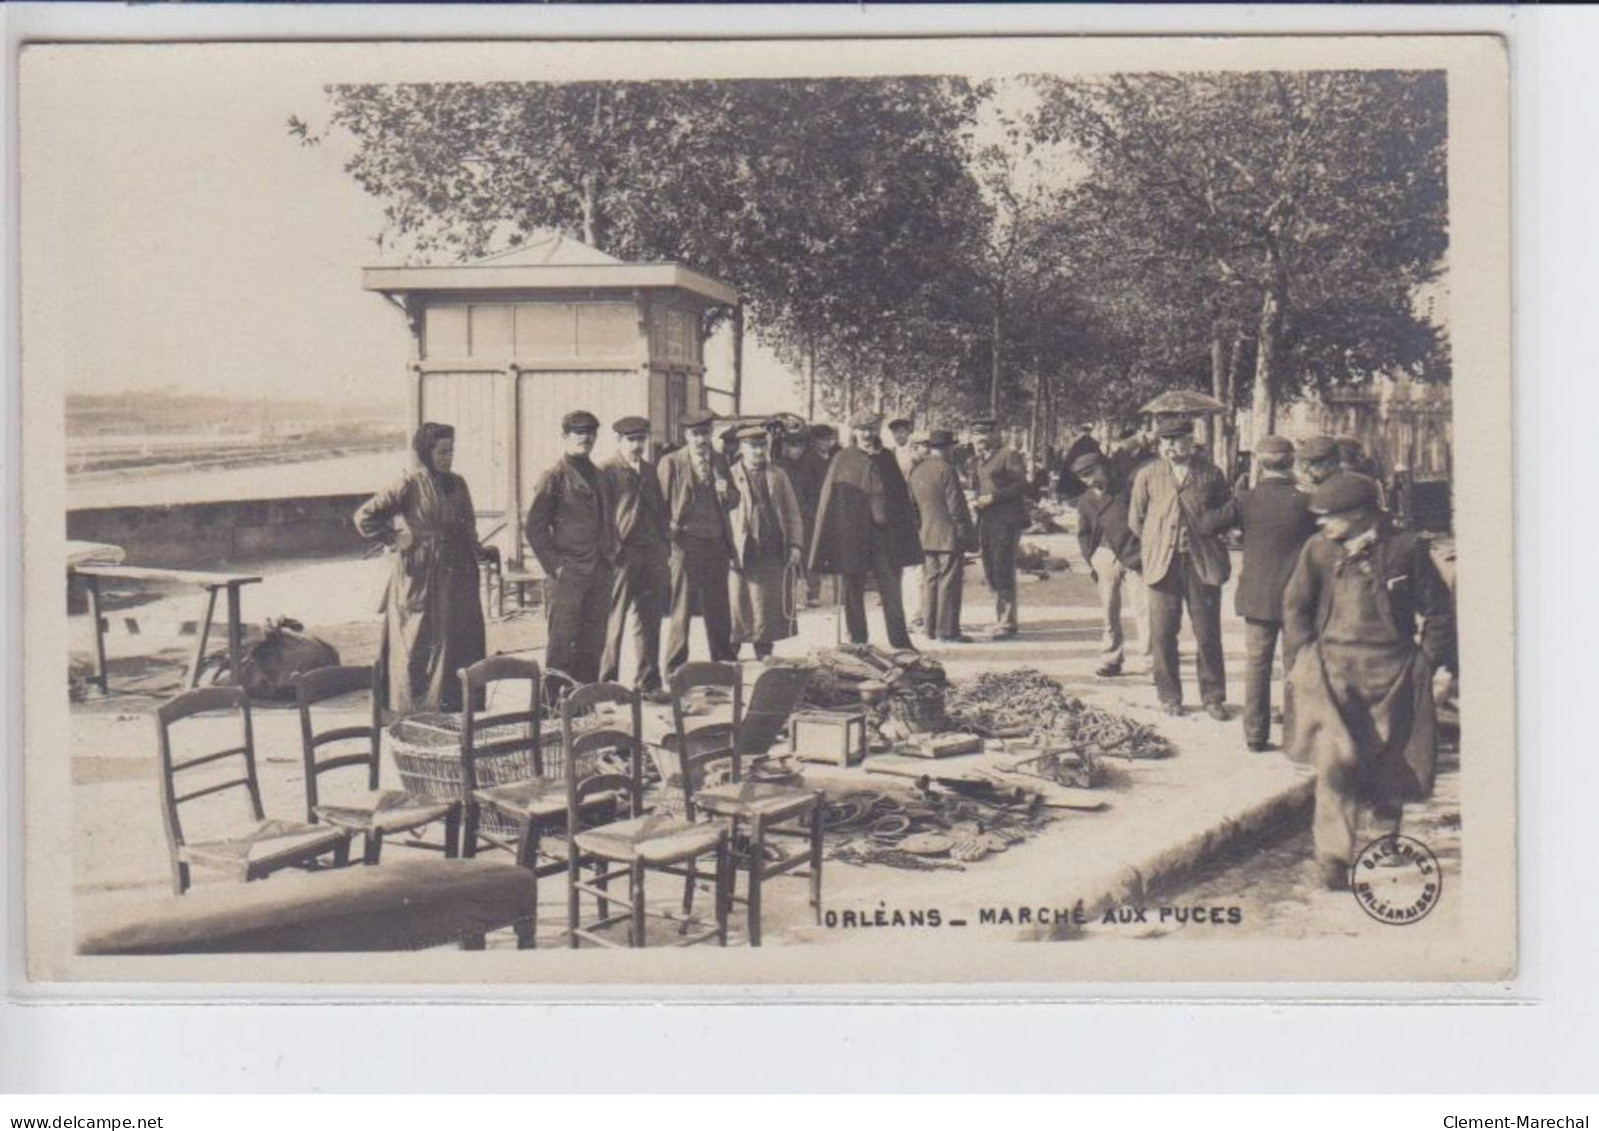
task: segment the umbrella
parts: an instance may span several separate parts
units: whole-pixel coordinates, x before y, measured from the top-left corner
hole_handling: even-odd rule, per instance
[[[1140,411],[1144,413],[1159,414],[1209,413],[1226,412],[1226,406],[1215,398],[1201,392],[1189,389],[1175,389],[1163,393],[1144,405]]]

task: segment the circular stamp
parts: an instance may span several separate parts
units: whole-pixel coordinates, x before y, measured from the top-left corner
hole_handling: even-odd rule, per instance
[[[1412,837],[1395,834],[1377,838],[1365,846],[1357,855],[1351,869],[1351,891],[1358,904],[1373,919],[1389,925],[1409,925],[1424,919],[1437,904],[1442,892],[1442,872],[1438,860],[1426,845]]]

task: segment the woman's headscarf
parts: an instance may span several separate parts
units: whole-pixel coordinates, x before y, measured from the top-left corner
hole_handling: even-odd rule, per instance
[[[455,427],[445,424],[428,422],[421,425],[414,434],[412,444],[413,450],[420,464],[431,471],[436,471],[432,463],[432,454],[434,446],[441,440],[455,438]]]

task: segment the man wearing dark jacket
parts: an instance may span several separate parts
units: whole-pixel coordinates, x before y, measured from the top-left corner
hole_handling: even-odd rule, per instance
[[[865,584],[868,573],[876,580],[891,647],[912,650],[902,601],[900,569],[921,559],[911,518],[908,494],[893,454],[883,450],[880,437],[881,417],[866,411],[851,421],[857,446],[842,449],[832,458],[819,500],[815,534],[809,560],[809,569],[841,576],[845,623],[851,643],[868,643],[868,628],[865,610]],[[890,506],[890,484],[884,473],[892,466],[896,501]]]
[[[667,679],[689,659],[689,630],[696,607],[703,621],[711,660],[730,661],[737,657],[733,644],[728,581],[733,543],[728,516],[738,500],[726,459],[714,449],[712,434],[714,415],[699,409],[683,418],[687,444],[659,462],[660,487],[667,506],[667,533],[671,544],[668,572],[671,601],[670,622],[665,663]]]
[[[1124,660],[1123,597],[1125,592],[1136,610],[1143,604],[1144,610],[1138,615],[1140,638],[1147,651],[1149,644],[1147,606],[1138,575],[1142,568],[1139,539],[1129,527],[1126,499],[1110,484],[1108,461],[1099,451],[1089,451],[1079,456],[1067,470],[1083,487],[1074,501],[1079,515],[1078,546],[1099,589],[1105,621],[1097,676],[1108,678],[1121,675]]]
[[[643,457],[649,441],[649,422],[640,416],[627,416],[613,423],[619,451],[600,465],[612,505],[612,530],[617,552],[604,651],[600,667],[600,680],[615,682],[619,676],[622,648],[630,611],[636,611],[632,636],[637,659],[635,686],[645,694],[658,697],[663,686],[659,659],[661,626],[668,589],[668,564],[667,516],[656,467]]]
[[[908,488],[919,519],[919,538],[923,553],[923,579],[922,602],[926,633],[931,640],[967,644],[971,640],[960,631],[965,547],[976,540],[972,520],[959,476],[947,457],[955,441],[951,431],[935,428],[928,437],[929,455],[912,470]]]
[[[1375,482],[1366,477],[1343,471],[1319,484],[1311,499],[1322,530],[1306,542],[1284,593],[1284,629],[1296,658],[1290,675],[1296,714],[1289,755],[1317,769],[1313,838],[1322,880],[1331,889],[1348,888],[1361,806],[1369,807],[1387,834],[1397,833],[1405,802],[1430,795],[1436,767],[1436,718],[1431,686],[1434,668],[1449,663],[1454,651],[1452,600],[1424,544],[1412,534],[1391,532],[1380,513]]]
[[[1261,474],[1255,487],[1242,490],[1213,516],[1207,531],[1215,534],[1235,526],[1243,532],[1243,560],[1235,597],[1235,610],[1245,621],[1246,660],[1244,722],[1246,743],[1251,751],[1270,750],[1271,680],[1273,661],[1282,624],[1283,593],[1305,541],[1316,531],[1308,496],[1298,489],[1292,477],[1296,449],[1288,439],[1270,434],[1258,442],[1253,453]],[[1292,713],[1285,688],[1284,707],[1285,746],[1292,724]],[[1284,640],[1284,675],[1292,669],[1295,656]]]
[[[546,576],[546,667],[556,669],[581,682],[592,682],[598,677],[611,595],[614,551],[610,501],[604,477],[589,458],[598,432],[598,419],[584,410],[567,413],[561,424],[565,454],[539,478],[526,519],[525,536]]]
[[[972,422],[974,456],[972,469],[977,493],[974,506],[978,513],[978,534],[985,581],[995,596],[996,622],[992,635],[995,640],[1014,637],[1018,631],[1017,578],[1016,558],[1022,532],[1028,524],[1027,495],[1030,487],[1025,463],[1019,453],[998,443],[997,421],[987,417]]]

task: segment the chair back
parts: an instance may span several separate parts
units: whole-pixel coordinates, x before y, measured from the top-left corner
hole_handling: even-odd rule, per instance
[[[569,840],[581,831],[580,818],[585,799],[600,793],[627,794],[630,817],[642,815],[642,709],[640,692],[617,683],[602,682],[584,686],[563,695],[561,702],[562,743],[566,754],[564,771],[567,799],[566,833]],[[575,721],[604,704],[617,704],[627,707],[629,729],[601,726],[577,733]],[[600,770],[585,775],[581,767],[586,756],[605,750],[625,750],[627,755],[627,774]]]
[[[254,819],[259,822],[265,819],[256,770],[250,703],[247,694],[238,687],[215,686],[186,691],[162,704],[156,712],[159,747],[164,823],[170,850],[175,854],[185,843],[178,806],[190,801],[235,788],[246,789]],[[195,715],[220,711],[237,711],[241,718],[241,744],[188,757],[179,763],[174,756],[171,730],[174,725]],[[221,762],[235,758],[243,759],[243,777],[231,778],[186,792],[179,792],[178,776],[202,766]]]
[[[477,789],[481,762],[523,755],[530,756],[533,777],[544,776],[540,725],[545,714],[540,701],[543,685],[542,670],[536,661],[493,655],[460,671],[463,709],[461,735],[461,763],[463,783],[468,796]],[[490,713],[480,712],[475,704],[487,701],[487,689],[493,684],[507,681],[528,681],[527,709]],[[510,732],[489,736],[490,730]]]
[[[779,666],[765,668],[752,685],[748,703],[738,727],[734,753],[734,774],[737,781],[740,759],[765,754],[775,742],[803,698],[814,670],[812,666]]]
[[[671,688],[676,754],[686,813],[690,820],[694,817],[693,796],[696,777],[703,766],[724,758],[732,758],[732,779],[739,782],[741,772],[736,739],[743,721],[743,697],[742,668],[735,662],[694,662],[682,665],[671,677]],[[690,730],[684,704],[692,691],[703,688],[730,692],[731,722],[708,724]]]
[[[376,790],[379,784],[380,768],[381,718],[373,665],[356,666],[329,666],[296,675],[293,680],[300,719],[308,822],[315,822],[319,798],[319,776],[329,771],[354,766],[366,766],[369,789]],[[368,694],[368,721],[363,725],[349,725],[316,731],[312,709],[316,704],[361,692]],[[363,742],[366,747],[318,759],[318,752],[325,746]]]

